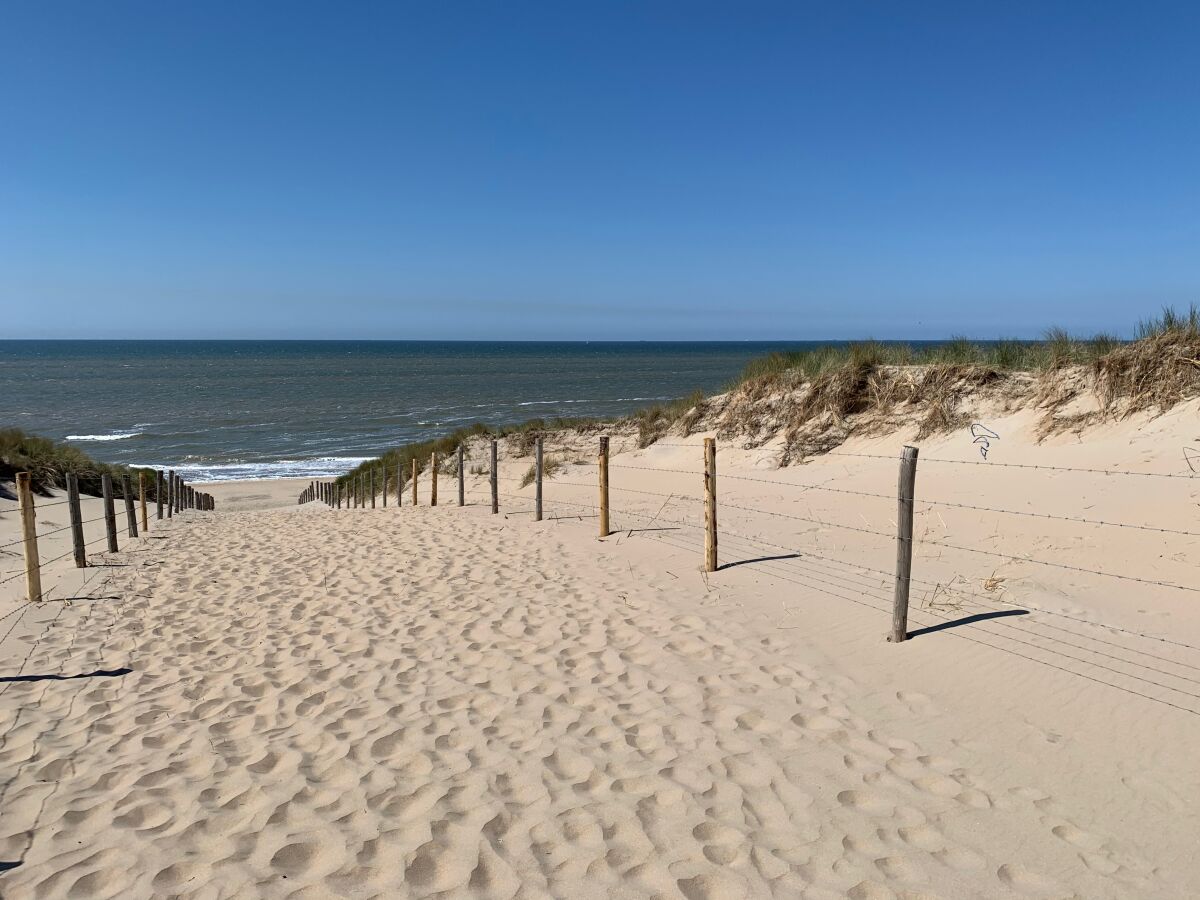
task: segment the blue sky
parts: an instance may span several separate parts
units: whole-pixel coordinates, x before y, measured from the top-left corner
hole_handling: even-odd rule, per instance
[[[312,337],[474,339],[773,339],[1036,336],[1047,325],[1122,332],[1163,305],[1200,301],[1200,3],[301,3],[7,3],[0,39],[0,337]]]

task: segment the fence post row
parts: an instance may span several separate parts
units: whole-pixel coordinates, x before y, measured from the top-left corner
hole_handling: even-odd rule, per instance
[[[897,554],[892,630],[889,640],[898,643],[907,640],[907,624],[911,571],[915,482],[918,448],[905,445],[901,456],[898,481]]]
[[[718,569],[717,501],[716,486],[716,440],[712,438],[704,438],[704,500],[705,522],[705,571],[714,572]]]
[[[543,473],[544,469],[543,456],[543,436],[539,434],[535,440],[535,521],[541,521],[543,517]]]
[[[497,440],[493,437],[490,444],[490,485],[492,513],[497,514],[499,510],[498,493],[497,450]]]
[[[30,473],[17,473],[17,486],[20,509],[26,580],[26,594],[28,602],[38,602],[43,598],[40,579],[40,561],[37,544],[36,519]]]
[[[35,507],[31,472],[17,472],[16,479],[25,567],[27,601],[36,602],[43,600]],[[136,499],[131,474],[122,473],[120,486],[128,536],[134,538],[149,531],[149,519],[147,505],[147,473],[139,472]],[[78,474],[69,471],[65,476],[69,525],[58,531],[69,530],[72,547],[70,554],[77,569],[88,566]],[[171,492],[187,508],[203,511],[215,510],[215,499],[209,494],[181,484],[182,480],[155,470],[156,505],[161,519],[163,502]],[[101,477],[102,515],[108,552],[119,553],[113,476],[105,472]],[[167,512],[170,519],[172,503],[167,502]],[[138,522],[139,512],[141,520],[140,530]]]
[[[600,537],[607,537],[610,532],[609,525],[609,438],[605,436],[600,438],[600,449],[598,461],[599,473],[599,490],[600,498],[599,519]]]

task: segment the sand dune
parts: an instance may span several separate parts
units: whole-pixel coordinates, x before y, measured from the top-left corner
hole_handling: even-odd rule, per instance
[[[999,566],[1022,616],[955,625],[897,646],[886,644],[888,577],[890,547],[860,533],[725,509],[722,572],[702,574],[692,501],[657,497],[698,488],[634,468],[696,468],[694,449],[663,447],[614,459],[614,484],[647,493],[614,499],[617,534],[598,542],[587,465],[570,466],[547,486],[549,519],[536,524],[527,513],[529,491],[507,481],[504,515],[489,515],[479,477],[470,483],[472,505],[337,511],[293,504],[300,485],[276,485],[268,498],[244,485],[213,489],[240,493],[242,507],[175,519],[84,576],[73,603],[49,602],[23,615],[3,650],[0,828],[3,897],[814,897],[1191,897],[1200,883],[1194,852],[1200,794],[1195,758],[1200,637],[1191,594],[1017,563]],[[980,513],[954,508],[926,518],[926,537],[976,545],[991,534],[1007,549],[1189,584],[1191,537],[1137,534],[1102,548],[1095,534],[1078,541],[1048,527],[985,521]],[[1193,482],[1170,483],[1161,496],[1108,479],[1086,497],[1060,479],[1038,482],[1036,503],[1126,518],[1141,515],[1182,531],[1195,510]],[[720,484],[729,505],[888,528],[895,507],[729,478]],[[844,458],[776,472],[755,464],[763,451],[722,452],[723,473],[831,485],[847,477],[864,492],[894,493],[895,467]],[[1094,438],[1098,461],[1111,448],[1126,468],[1166,465],[1165,419],[1146,427],[1144,445],[1122,432]],[[996,563],[925,546],[914,571],[940,584],[954,571],[973,584]],[[913,630],[973,614],[965,600],[956,610],[916,604]],[[962,481],[928,471],[919,483],[929,496],[968,496]],[[1066,442],[1024,450],[1043,460],[1085,458]],[[988,499],[1024,502],[1015,473]],[[506,458],[504,478],[517,479],[529,460]],[[922,451],[932,457],[957,452],[950,437]],[[554,451],[588,459],[586,443]]]

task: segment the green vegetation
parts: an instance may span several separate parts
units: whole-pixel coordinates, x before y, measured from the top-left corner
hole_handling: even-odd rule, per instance
[[[559,459],[549,456],[543,457],[543,477],[547,479],[551,478],[563,468],[563,464]],[[524,474],[520,483],[520,487],[523,488],[533,483],[536,478],[536,464],[533,464]]]
[[[121,496],[121,477],[128,474],[136,486],[138,471],[149,473],[147,497],[155,497],[155,481],[152,470],[144,470],[96,462],[76,448],[41,437],[28,434],[17,428],[0,429],[0,480],[13,480],[17,472],[30,472],[34,492],[45,494],[52,487],[66,488],[66,474],[71,473],[77,476],[81,493],[97,496],[101,494],[101,478],[106,472],[113,477],[115,496]]]
[[[915,346],[911,344],[873,341],[856,342],[841,346],[823,346],[809,350],[776,352],[750,362],[732,387],[767,378],[799,375],[806,379],[812,379],[837,369],[888,366],[978,366],[1003,371],[1039,372],[1074,365],[1090,365],[1124,343],[1112,336],[1102,334],[1083,339],[1072,337],[1061,329],[1050,329],[1041,341],[1026,341],[1014,339],[980,342],[961,337],[934,346]]]
[[[638,428],[639,447],[646,447],[663,437],[678,422],[686,433],[704,414],[704,393],[698,390],[686,397],[664,403],[646,407],[632,414],[629,418]]]

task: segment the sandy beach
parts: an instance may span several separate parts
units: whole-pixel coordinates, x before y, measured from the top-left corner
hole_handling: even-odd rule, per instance
[[[491,515],[485,477],[471,475],[464,509],[445,475],[435,509],[421,480],[418,505],[356,510],[295,503],[304,481],[236,482],[204,486],[218,499],[216,513],[186,513],[76,571],[67,559],[48,568],[49,601],[31,608],[6,584],[0,626],[3,793],[0,797],[0,889],[5,897],[368,897],[583,898],[1194,897],[1200,883],[1194,848],[1200,822],[1200,777],[1192,749],[1200,735],[1200,625],[1194,598],[1195,480],[1016,468],[1018,464],[1188,475],[1180,448],[1193,438],[1196,404],[1183,404],[1164,417],[1135,419],[1037,443],[1030,413],[995,418],[991,469],[961,431],[922,442],[917,496],[956,505],[918,505],[911,640],[888,644],[895,522],[896,456],[906,434],[852,442],[806,465],[775,469],[772,447],[719,446],[720,571],[701,572],[700,433],[638,451],[631,437],[613,436],[613,535],[597,538],[594,436],[551,435],[547,454],[565,463],[546,484],[546,520],[531,520],[532,488],[518,485],[531,459],[502,450],[500,515]],[[970,506],[1147,526],[1142,529],[998,514]],[[16,535],[12,502],[2,503],[0,543]],[[53,528],[65,507],[46,507],[38,522]]]

